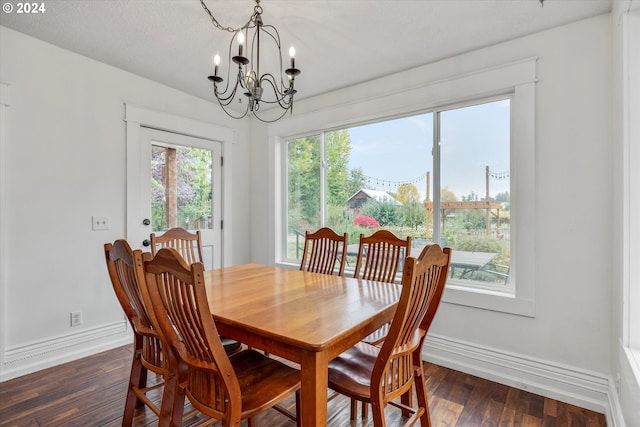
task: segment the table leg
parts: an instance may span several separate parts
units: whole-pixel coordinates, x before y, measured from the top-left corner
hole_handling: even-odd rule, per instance
[[[297,414],[301,419],[301,426],[308,427],[326,427],[327,415],[328,372],[328,358],[326,352],[306,352],[302,354],[301,367],[301,414]]]

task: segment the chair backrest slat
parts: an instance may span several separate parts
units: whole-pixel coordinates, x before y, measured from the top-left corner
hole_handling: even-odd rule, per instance
[[[357,260],[354,273],[354,277],[368,280],[372,280],[388,282],[394,282],[400,266],[406,258],[410,256],[411,244],[411,236],[404,239],[399,238],[389,231],[385,230],[379,230],[372,235],[367,237],[361,234]]]
[[[173,248],[179,253],[188,265],[198,262],[203,262],[201,231],[197,230],[194,234],[182,228],[178,227],[167,230],[167,231],[161,235],[151,234],[151,245],[152,253],[155,257],[160,248]]]
[[[341,276],[344,274],[344,269],[346,262],[346,257],[348,241],[348,234],[339,235],[330,228],[324,227],[313,233],[305,232],[305,241],[300,270],[326,274],[334,274],[336,267],[336,263],[339,263],[337,274]]]

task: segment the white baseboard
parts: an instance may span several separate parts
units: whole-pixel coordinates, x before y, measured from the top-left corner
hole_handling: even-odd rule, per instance
[[[122,320],[92,328],[87,328],[75,333],[60,336],[37,342],[7,348],[2,357],[2,363],[0,367],[0,382],[4,381],[94,354],[132,342],[132,335],[126,320]]]
[[[451,339],[441,336],[428,334],[422,354],[423,360],[523,390],[605,414],[608,427],[625,427],[613,379],[603,374],[533,358],[520,354],[507,352],[471,343]]]

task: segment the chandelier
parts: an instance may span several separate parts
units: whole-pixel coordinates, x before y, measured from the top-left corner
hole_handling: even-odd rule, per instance
[[[214,93],[220,105],[227,115],[236,119],[241,119],[251,112],[255,117],[264,122],[274,122],[283,117],[288,112],[292,113],[294,95],[298,91],[294,89],[295,78],[301,71],[295,67],[295,50],[293,46],[289,49],[290,61],[290,67],[283,70],[283,63],[280,38],[277,29],[273,26],[264,24],[262,18],[262,8],[259,0],[255,0],[256,4],[253,13],[246,24],[239,28],[223,27],[212,14],[205,4],[204,0],[200,0],[202,6],[209,16],[214,26],[219,29],[233,34],[230,43],[227,63],[226,84],[224,78],[219,74],[221,59],[217,53],[214,58],[214,75],[207,77],[213,84]],[[277,49],[276,59],[279,65],[278,73],[274,74],[268,72],[261,74],[261,41],[274,42]],[[260,113],[260,109],[263,104],[278,106],[283,110],[277,117],[268,119]],[[238,104],[243,105],[243,98],[246,98],[246,106],[238,112],[229,106],[235,99]],[[234,78],[231,62],[235,63],[238,67]]]

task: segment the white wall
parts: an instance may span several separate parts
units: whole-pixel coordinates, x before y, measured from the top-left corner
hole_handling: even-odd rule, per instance
[[[124,112],[124,102],[230,128],[235,132],[232,146],[233,162],[233,230],[224,231],[234,239],[232,259],[225,263],[241,263],[249,260],[248,181],[245,171],[248,167],[248,127],[246,123],[226,118],[218,106],[154,82],[61,49],[0,26],[0,82],[8,85],[8,106],[4,108],[2,160],[2,270],[0,278],[4,295],[1,302],[2,352],[1,379],[5,379],[130,340],[122,312],[112,290],[105,267],[103,244],[126,236],[126,146]],[[110,229],[106,231],[91,231],[91,215],[104,215],[110,217]],[[82,310],[84,319],[81,327],[70,327],[69,315],[72,310]]]
[[[412,105],[385,104],[393,92],[537,56],[536,112],[535,193],[526,196],[536,198],[535,220],[536,238],[535,290],[536,314],[533,318],[443,303],[430,333],[440,341],[437,362],[604,412],[608,410],[611,373],[610,333],[611,329],[612,248],[611,223],[612,198],[611,109],[612,87],[611,16],[604,15],[534,35],[500,44],[416,69],[297,103],[295,115],[309,115],[308,131],[316,130],[315,118],[339,107],[351,109],[353,117],[372,118],[384,107],[391,115],[416,108]],[[273,194],[276,178],[270,164],[254,157],[251,187],[256,194]],[[252,241],[274,241],[274,218],[278,208],[270,200],[260,200],[270,204],[271,217],[255,214],[252,218]],[[253,152],[262,159],[269,143],[270,132],[277,135],[287,124],[282,122],[258,138],[252,138]],[[273,248],[252,251],[253,262],[274,263]],[[427,359],[437,351],[427,343]]]

